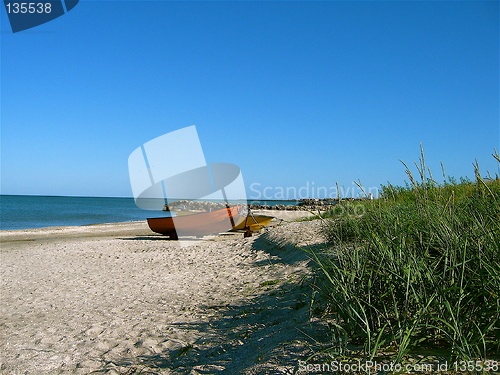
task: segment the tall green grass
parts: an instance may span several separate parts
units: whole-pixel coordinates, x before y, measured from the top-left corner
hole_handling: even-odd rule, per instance
[[[325,233],[329,241],[329,252],[311,252],[323,275],[321,289],[335,336],[342,347],[353,346],[361,348],[364,357],[373,358],[384,352],[393,352],[393,360],[400,361],[410,352],[435,353],[462,360],[498,358],[500,351],[500,181],[498,177],[486,180],[481,177],[478,165],[474,164],[476,181],[463,180],[457,182],[451,179],[441,185],[435,182],[426,167],[423,149],[420,161],[416,163],[418,179],[405,164],[410,183],[406,187],[383,186],[380,199],[354,203],[362,206],[362,214],[337,216],[333,210],[325,221]],[[500,162],[497,152],[493,155]]]

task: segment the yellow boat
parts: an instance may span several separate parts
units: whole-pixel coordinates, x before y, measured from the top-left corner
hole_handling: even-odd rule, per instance
[[[273,216],[259,215],[248,215],[245,220],[241,221],[237,226],[233,227],[233,230],[244,230],[244,229],[252,231],[257,231],[268,225],[274,218]]]

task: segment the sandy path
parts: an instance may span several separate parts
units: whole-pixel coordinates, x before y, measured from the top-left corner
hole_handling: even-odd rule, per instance
[[[143,223],[35,230],[28,233],[3,231],[1,249],[0,370],[2,374],[142,374],[267,373],[292,373],[300,357],[308,352],[304,332],[315,333],[321,328],[309,322],[307,300],[308,286],[299,284],[310,271],[305,253],[293,247],[290,243],[313,244],[321,243],[318,221],[282,225],[264,234],[244,239],[241,233],[221,235],[206,241],[196,241],[181,249],[175,241],[165,240],[149,231]]]

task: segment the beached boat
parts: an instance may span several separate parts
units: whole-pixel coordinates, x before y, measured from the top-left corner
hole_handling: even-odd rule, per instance
[[[178,239],[178,236],[201,236],[209,234],[221,233],[227,231],[240,224],[245,219],[240,214],[240,207],[235,206],[211,212],[207,212],[190,215],[170,217],[148,218],[147,221],[149,226],[152,231],[165,235],[170,236],[170,239]]]
[[[244,229],[252,231],[257,231],[268,225],[274,218],[273,216],[261,215],[249,215],[232,229],[234,230],[244,230]]]

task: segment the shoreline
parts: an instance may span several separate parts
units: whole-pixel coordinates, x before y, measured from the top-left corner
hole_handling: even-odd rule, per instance
[[[309,222],[289,222],[245,239],[241,232],[226,233],[201,241],[193,241],[184,247],[150,231],[145,222],[103,224],[81,227],[63,227],[23,231],[6,241],[3,232],[1,272],[2,303],[0,307],[0,374],[22,373],[27,374],[87,374],[93,372],[112,374],[144,371],[153,374],[197,374],[223,371],[246,374],[289,372],[298,365],[297,359],[311,354],[307,336],[321,333],[322,325],[310,321],[307,298],[309,286],[300,282],[311,274],[308,256],[294,246],[321,243],[319,221]]]
[[[145,220],[139,221],[131,221],[111,223],[106,223],[92,224],[77,226],[54,226],[38,228],[24,229],[12,229],[0,230],[0,243],[15,241],[25,241],[47,239],[76,238],[81,237],[111,237],[123,235],[149,235],[153,234]],[[276,220],[293,221],[305,217],[313,216],[312,213],[305,211],[290,211],[268,210],[252,210],[253,214],[274,216]]]
[[[101,237],[127,235],[139,235],[151,232],[146,221],[132,221],[128,222],[105,223],[75,226],[54,226],[26,229],[18,229],[0,230],[0,243],[15,241],[29,241],[47,239],[77,238],[80,237]]]

